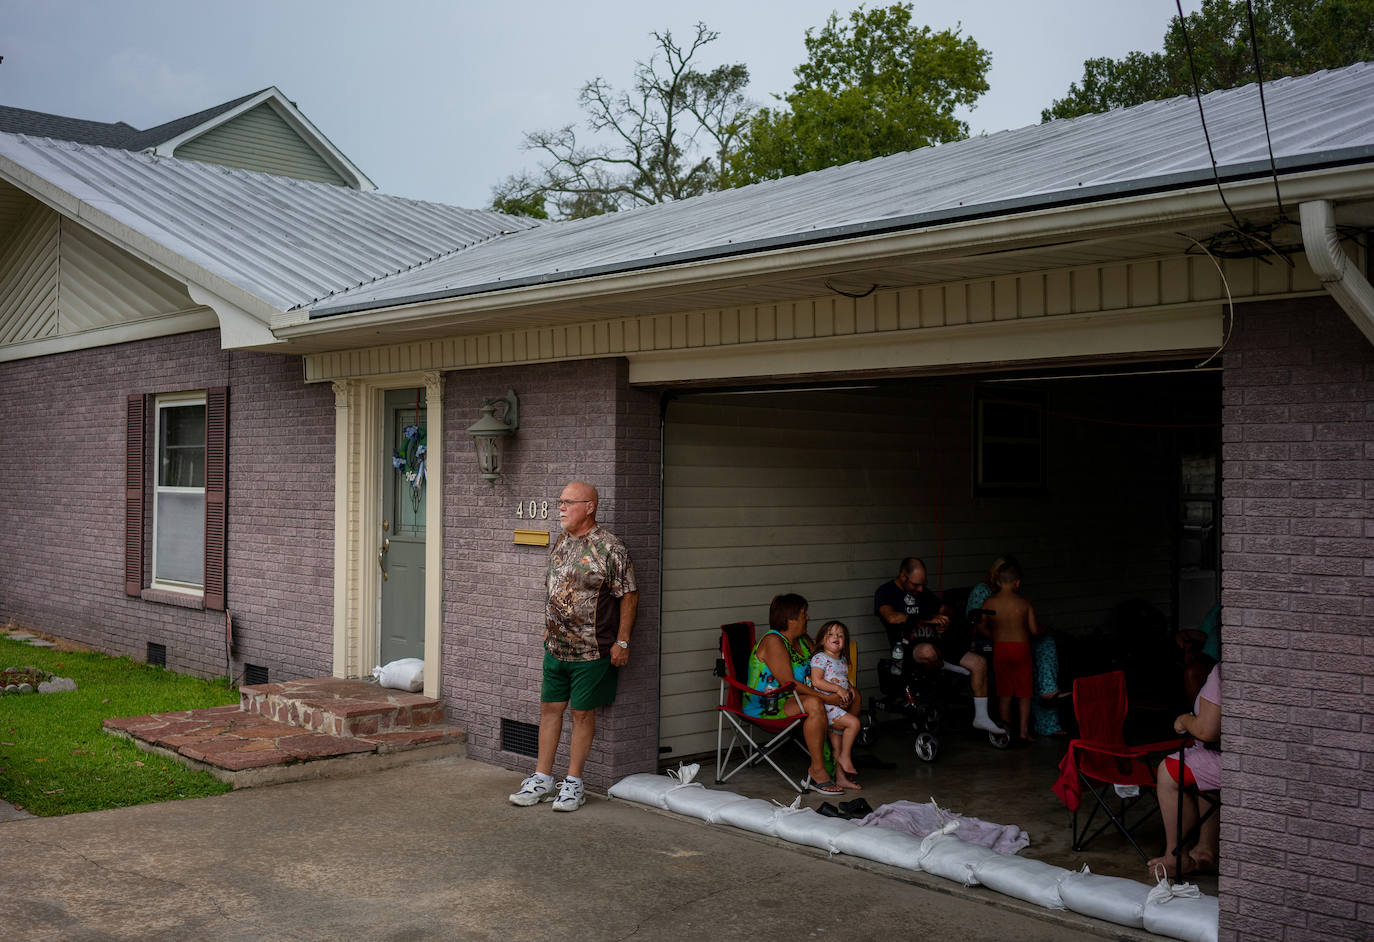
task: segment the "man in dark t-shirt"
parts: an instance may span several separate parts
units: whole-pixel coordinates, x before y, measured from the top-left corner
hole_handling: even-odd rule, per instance
[[[919,558],[909,557],[901,561],[897,578],[876,589],[874,597],[874,612],[887,631],[890,644],[895,645],[907,639],[913,644],[911,655],[916,662],[933,670],[956,664],[968,672],[975,705],[974,728],[993,733],[1006,732],[989,718],[987,711],[987,664],[982,656],[969,650],[970,639],[966,632],[951,628],[950,610],[928,586],[925,565]]]

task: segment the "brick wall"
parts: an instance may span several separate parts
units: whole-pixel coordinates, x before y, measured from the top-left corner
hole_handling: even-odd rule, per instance
[[[1224,366],[1223,420],[1224,790],[1221,860],[1222,939],[1315,941],[1374,937],[1374,792],[1369,783],[1374,770],[1374,502],[1374,349],[1338,308],[1330,302],[1296,301],[1242,307]]]
[[[142,661],[148,641],[166,645],[168,668],[208,676],[225,674],[224,614],[131,598],[123,592],[124,434],[127,395],[229,386],[229,438],[227,565],[228,604],[236,630],[235,678],[245,661],[268,667],[273,678],[329,673],[331,647],[333,398],[329,388],[302,384],[299,358],[219,350],[217,331],[210,331],[0,364],[0,618]]]
[[[660,446],[658,396],[629,387],[624,360],[588,361],[446,374],[445,387],[445,577],[443,631],[443,695],[451,720],[467,730],[472,757],[528,772],[534,759],[500,750],[500,719],[538,724],[542,649],[546,548],[513,545],[513,529],[547,529],[554,540],[560,531],[555,502],[566,482],[582,478],[598,488],[601,499],[597,520],[624,540],[636,564],[640,601],[629,665],[621,671],[616,703],[598,713],[598,731],[585,774],[590,786],[603,789],[623,775],[656,768],[658,688],[658,535]],[[520,399],[520,429],[507,445],[504,477],[492,487],[479,478],[472,446],[465,430],[477,417],[482,399],[503,394],[514,387]],[[533,499],[540,508],[548,500],[548,519],[516,518],[516,504]],[[566,729],[554,769],[560,774],[567,767]]]

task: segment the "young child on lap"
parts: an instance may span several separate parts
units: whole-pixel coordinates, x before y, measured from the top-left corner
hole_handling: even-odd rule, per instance
[[[1018,566],[1007,565],[998,574],[999,590],[982,605],[993,613],[986,618],[993,641],[993,666],[996,690],[1003,722],[1010,727],[1013,723],[1012,705],[1014,700],[1016,722],[1020,739],[1034,741],[1029,728],[1033,690],[1031,649],[1031,638],[1041,636],[1041,630],[1037,623],[1033,606],[1019,595],[1021,576]]]
[[[848,692],[850,688],[848,670],[849,633],[844,623],[832,620],[825,624],[816,637],[817,653],[812,657],[810,685],[819,690],[831,693]],[[856,790],[860,788],[851,778],[857,775],[852,762],[852,748],[860,729],[860,719],[839,706],[827,704],[825,708],[829,725],[829,734],[836,763],[836,783],[842,788]]]

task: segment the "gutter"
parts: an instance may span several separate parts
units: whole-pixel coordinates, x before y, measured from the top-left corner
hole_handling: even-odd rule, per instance
[[[1374,344],[1374,288],[1341,248],[1339,234],[1336,228],[1334,211],[1330,200],[1314,200],[1300,204],[1302,238],[1308,262],[1322,284],[1371,344]]]

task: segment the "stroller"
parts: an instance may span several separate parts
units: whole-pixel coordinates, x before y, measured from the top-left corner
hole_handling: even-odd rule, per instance
[[[942,731],[970,729],[974,716],[972,697],[967,680],[968,671],[961,666],[948,664],[942,669],[932,669],[915,662],[912,652],[919,639],[912,631],[895,639],[890,657],[881,659],[877,665],[880,694],[867,709],[869,713],[866,724],[876,728],[876,710],[899,714],[909,719],[915,735],[913,747],[918,758],[925,762],[935,761],[940,749]],[[1010,733],[987,733],[989,742],[996,748],[1005,750],[1010,744]],[[950,627],[950,631],[967,631],[969,626],[960,618]],[[954,609],[962,613],[962,604]],[[981,613],[972,613],[975,621]]]

